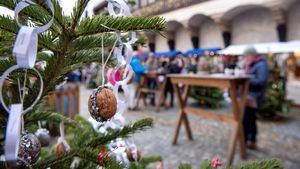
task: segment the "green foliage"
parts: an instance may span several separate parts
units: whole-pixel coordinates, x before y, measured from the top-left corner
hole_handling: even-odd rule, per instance
[[[200,169],[211,169],[211,161],[209,160],[204,160],[201,164]]]
[[[197,100],[201,105],[205,105],[212,108],[217,108],[221,106],[220,103],[223,99],[222,91],[220,89],[208,87],[192,87],[191,89],[190,96]]]
[[[277,64],[276,64],[268,66],[270,67],[270,72],[268,85],[266,89],[265,99],[265,103],[264,104],[259,110],[259,114],[264,117],[266,118],[270,118],[276,115],[276,113],[287,113],[292,103],[288,100],[286,98],[286,94],[287,92],[285,87],[286,79],[280,75],[280,69]]]
[[[279,160],[275,159],[268,159],[270,160],[256,161],[248,162],[244,164],[237,166],[233,166],[227,167],[225,166],[219,167],[217,168],[232,169],[284,169],[284,168]],[[200,167],[200,169],[218,169],[211,166],[211,162],[208,160],[204,160],[206,161],[203,161]]]
[[[142,130],[144,130],[152,126],[152,119],[144,119],[128,125],[124,126],[124,128],[118,131],[112,131],[105,135],[97,133],[92,127],[90,123],[83,118],[77,115],[76,120],[77,125],[69,128],[68,131],[70,137],[67,139],[71,147],[71,152],[65,154],[61,156],[56,156],[51,152],[47,152],[42,153],[41,159],[34,166],[34,168],[41,168],[41,169],[49,167],[54,168],[59,168],[62,162],[69,165],[65,165],[69,167],[75,157],[82,159],[80,162],[80,166],[86,166],[83,168],[93,168],[98,164],[98,160],[97,156],[99,152],[100,147],[105,145],[111,141],[117,138],[124,138],[128,137],[132,134]],[[150,163],[163,160],[159,157],[150,157],[141,159],[141,162],[136,165],[140,168],[144,168]],[[106,168],[110,168],[114,169],[121,168],[123,166],[116,162],[114,158],[109,158],[106,162]]]
[[[189,164],[180,164],[178,168],[179,169],[192,169],[192,166]]]
[[[246,164],[242,165],[239,167],[237,168],[240,169],[284,169],[284,168],[280,162],[279,160],[275,159],[270,159],[272,160],[268,160],[256,162],[250,162]]]

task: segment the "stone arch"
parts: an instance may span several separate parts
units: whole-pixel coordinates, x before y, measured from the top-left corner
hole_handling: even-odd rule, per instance
[[[299,20],[300,16],[300,1],[296,1],[291,5],[290,6],[288,10],[287,17],[287,28],[288,30],[287,35],[287,39],[290,40],[300,40],[300,24]]]
[[[231,32],[231,40],[232,44],[247,44],[256,43],[273,42],[278,41],[278,36],[276,28],[277,26],[275,19],[273,17],[271,10],[265,7],[256,5],[243,5],[245,6],[240,6],[232,9],[227,12],[223,15],[222,20],[230,24]]]
[[[172,44],[173,42],[175,46],[174,46],[176,49],[176,32],[178,28],[182,26],[182,24],[177,21],[173,20],[172,21],[168,21],[166,24],[167,28],[166,32],[164,33],[165,37],[160,35],[156,35],[155,38],[155,44],[156,48],[155,52],[165,52],[170,50],[170,45],[172,46],[171,42]]]
[[[199,47],[202,48],[211,48],[218,47],[222,48],[224,47],[224,43],[222,35],[222,31],[220,27],[213,19],[208,16],[201,14],[199,14],[192,16],[189,20],[188,24],[192,31],[193,36],[195,36],[195,31],[199,39]]]

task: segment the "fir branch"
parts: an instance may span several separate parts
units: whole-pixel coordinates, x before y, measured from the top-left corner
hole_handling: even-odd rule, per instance
[[[117,162],[115,158],[111,157],[108,157],[108,158],[105,163],[105,168],[108,169],[124,169],[125,167],[124,165],[119,162]]]
[[[92,49],[86,50],[80,50],[82,51],[75,52],[70,56],[68,56],[62,69],[60,73],[61,74],[66,74],[73,70],[80,68],[86,64],[90,63],[95,62],[101,63],[102,60],[101,55],[101,50],[96,48]],[[115,59],[112,55],[108,60],[108,64],[105,66],[109,67],[113,66],[115,63]],[[106,53],[104,53],[104,60],[107,60],[108,54]]]
[[[39,161],[32,166],[32,168],[37,169],[43,169],[53,166],[57,164],[62,164],[66,161],[71,159],[75,156],[76,156],[77,153],[76,152],[71,150],[71,152],[63,154],[64,155],[59,156],[55,156],[53,155],[49,157],[47,157],[47,160],[45,160]]]
[[[105,33],[101,35],[100,34],[94,35],[85,36],[81,36],[77,38],[70,44],[70,48],[68,52],[68,53],[72,53],[77,51],[90,49],[95,48],[101,48],[102,37],[103,35],[103,41],[104,47],[109,47],[113,46],[113,45],[117,39],[117,35],[112,33]],[[144,44],[146,43],[146,39],[144,37],[140,36],[138,36],[138,40],[137,40],[136,44]],[[122,41],[125,42],[126,42],[129,37],[130,39],[130,34],[126,34],[128,35],[122,36]]]
[[[84,36],[78,38],[74,40],[70,46],[69,54],[70,53],[72,53],[76,51],[89,49],[96,48],[100,48],[101,46],[102,36],[103,36],[103,41],[105,45],[104,47],[112,46],[116,39],[116,36],[110,33],[105,33],[107,34],[102,35],[98,35]]]
[[[16,22],[9,16],[0,15],[0,29],[4,31],[12,34],[17,35],[19,28]],[[38,40],[40,51],[42,47],[43,48],[53,51],[57,51],[58,50],[55,45],[56,44],[51,41],[54,39],[54,35],[48,31],[38,35],[39,38],[39,42]],[[12,48],[13,41],[16,39],[11,38],[11,43],[10,41],[11,46],[10,47]],[[7,43],[9,43],[8,41]]]
[[[126,125],[122,130],[114,131],[103,137],[104,136],[100,136],[95,138],[87,143],[86,142],[86,146],[91,147],[95,147],[103,145],[105,145],[111,141],[117,138],[124,138],[128,137],[132,134],[138,132],[138,131],[147,129],[152,127],[153,123],[153,120],[149,118],[147,118],[138,121],[130,125]]]
[[[95,16],[97,17],[83,19],[80,23],[77,30],[77,36],[90,35],[96,34],[100,33],[111,32],[114,30],[122,31],[126,32],[142,30],[149,31],[154,31],[152,30],[159,31],[164,31],[165,29],[165,20],[161,17],[157,16],[145,17],[140,16],[138,17],[120,17],[114,18],[106,16]],[[101,24],[105,25],[105,27],[101,26]],[[107,28],[112,28],[110,29]]]
[[[237,168],[242,169],[284,169],[283,165],[281,164],[280,160],[276,159],[271,159],[269,160],[257,161],[247,162],[247,163],[242,165],[239,167]]]
[[[10,33],[17,34],[17,33],[19,29],[19,28],[16,22],[14,21],[12,17],[3,15],[0,15],[0,29],[2,30]]]
[[[27,7],[26,9],[22,10],[22,14],[23,14],[29,17],[33,20],[37,21],[43,24],[47,23],[50,19],[52,15],[51,11],[47,5],[42,2],[44,1],[39,0],[35,2],[42,8],[34,8],[31,6]],[[54,21],[52,27],[56,27],[59,26],[64,30],[65,30],[66,20],[67,18],[62,15],[62,11],[61,8],[56,0],[52,0],[55,12],[54,17]],[[13,1],[14,0],[1,0],[0,2],[0,6],[6,7],[7,8],[11,10],[13,10],[15,9],[15,5]],[[54,29],[57,31],[59,31],[59,29]],[[46,16],[46,20],[45,18]]]
[[[57,112],[43,112],[36,111],[28,113],[25,116],[25,126],[28,125],[28,126],[33,124],[37,124],[38,121],[46,121],[59,124],[62,120],[68,126],[73,126],[73,127],[77,126],[77,123],[73,120]]]
[[[139,162],[145,166],[146,166],[151,163],[161,161],[163,160],[161,156],[152,156],[150,157],[143,157]]]
[[[192,166],[189,164],[180,164],[178,168],[179,169],[192,169]]]
[[[75,7],[73,9],[72,18],[71,29],[74,30],[77,25],[79,20],[87,5],[90,0],[77,0]]]
[[[15,59],[9,58],[8,59],[2,60],[0,60],[0,73],[1,75],[9,68],[14,65],[15,65],[15,61],[16,63]]]

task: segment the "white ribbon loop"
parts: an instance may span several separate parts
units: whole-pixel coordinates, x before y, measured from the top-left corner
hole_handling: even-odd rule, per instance
[[[2,95],[4,81],[5,81],[9,74],[14,71],[20,68],[18,65],[15,65],[11,67],[4,72],[0,79],[0,102],[1,102],[4,109],[8,112],[10,112],[10,110],[4,101],[3,94]],[[33,109],[33,108],[37,103],[41,97],[43,90],[43,80],[41,74],[34,68],[32,68],[37,74],[40,80],[40,90],[37,96],[37,97],[32,104],[32,105],[27,108],[23,111],[22,112],[23,115],[27,113],[28,112]]]
[[[22,10],[28,6],[31,5],[36,4],[31,0],[24,0],[20,1],[16,6],[15,9],[15,19],[17,23],[20,26],[18,27],[22,27],[24,26],[20,23],[19,22],[18,17],[20,16],[18,16],[21,10]],[[53,22],[54,16],[54,8],[53,4],[51,0],[45,0],[45,5],[46,3],[49,8],[50,8],[52,15],[52,17],[48,23],[43,26],[36,28],[35,29],[37,33],[40,33],[45,31],[50,28]]]
[[[13,55],[15,55],[17,59],[17,63],[19,67],[24,68],[33,68],[35,64],[37,52],[38,39],[38,35],[35,28],[32,27],[22,26],[17,36],[17,37],[13,50]]]
[[[5,140],[5,144],[4,148],[5,152],[5,160],[8,161],[17,161],[18,157],[19,146],[21,130],[22,110],[22,105],[20,104],[13,104],[9,113],[8,125],[7,126]]]
[[[125,0],[108,0],[108,11],[110,15],[111,16],[115,17],[126,16],[130,16],[133,14],[131,14],[129,6],[123,1]],[[119,9],[119,13],[116,13],[114,8],[118,8]]]

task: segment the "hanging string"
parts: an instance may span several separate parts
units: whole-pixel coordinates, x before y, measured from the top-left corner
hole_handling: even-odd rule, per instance
[[[64,125],[63,118],[61,123],[60,124],[60,128],[59,126],[60,132],[60,136],[63,140],[65,136],[64,133]]]
[[[102,68],[102,85],[106,84],[105,83],[105,68],[110,58],[111,57],[114,50],[117,42],[118,40],[118,38],[116,39],[111,50],[110,51],[110,52],[106,60],[105,61],[104,63],[104,45],[103,34],[101,37],[101,52]]]
[[[18,87],[18,92],[20,101],[23,106],[23,101],[22,96],[21,89],[20,85],[21,87],[20,83],[19,74],[18,72],[18,79],[17,77]]]
[[[41,123],[42,122],[38,121],[38,126],[40,130],[42,127]]]
[[[22,93],[23,91],[22,98],[22,102],[24,100],[26,92],[26,88],[27,78],[27,69],[25,69],[25,75],[24,79],[25,77],[24,81],[22,91],[23,89]]]
[[[24,120],[24,116],[21,116],[21,134],[24,134],[25,133]]]
[[[101,36],[101,49],[102,63],[102,85],[106,84],[105,83],[105,74],[104,76],[105,71],[104,58],[104,46],[103,37],[103,33]]]
[[[118,38],[114,43],[114,44],[111,50],[105,63],[105,66],[107,64],[111,56],[113,51],[115,48],[116,44],[118,40]]]

